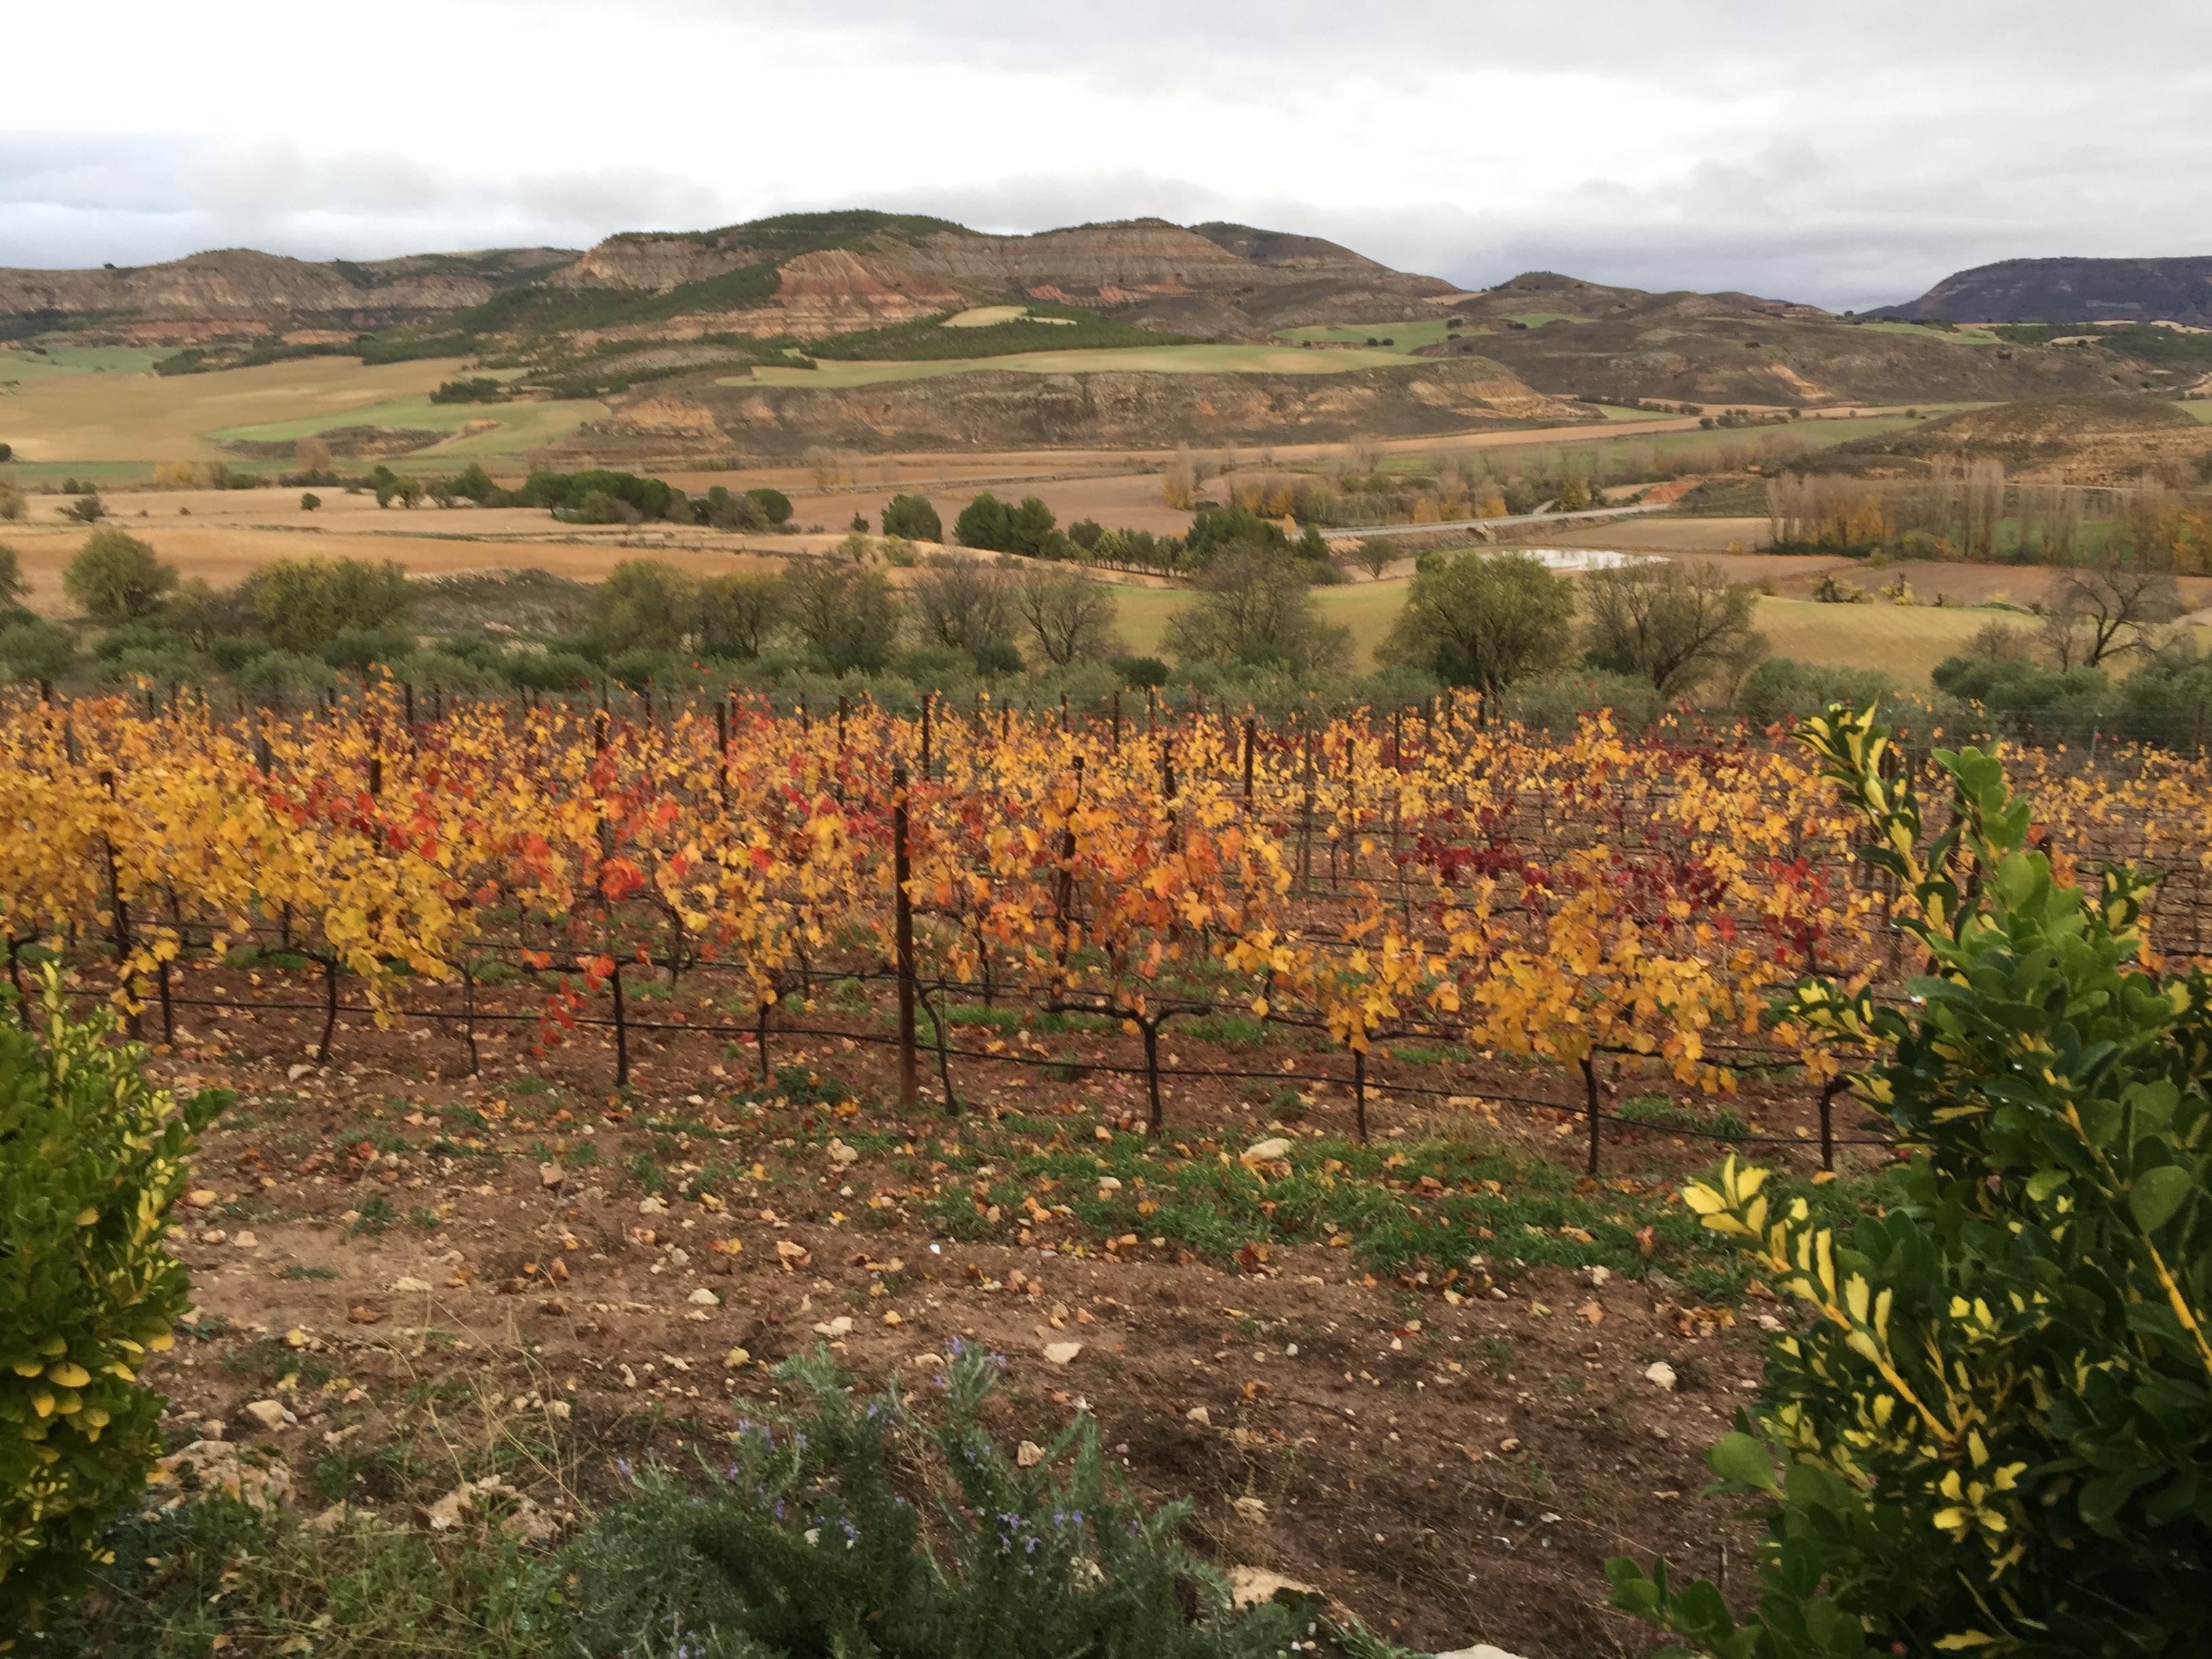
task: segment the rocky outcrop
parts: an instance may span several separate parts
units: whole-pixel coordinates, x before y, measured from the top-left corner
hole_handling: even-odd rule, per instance
[[[775,307],[787,331],[807,339],[913,320],[959,308],[965,301],[961,290],[926,273],[908,269],[887,258],[842,250],[826,250],[792,258],[781,267]]]
[[[554,453],[560,464],[732,453],[781,457],[821,444],[872,451],[1068,447],[1162,447],[1176,443],[1340,441],[1574,418],[1569,406],[1536,393],[1497,365],[1474,360],[1413,368],[1300,374],[1146,374],[1121,371],[1045,374],[991,370],[842,389],[695,382],[618,402],[611,417],[582,428]]]
[[[217,334],[340,327],[349,331],[423,320],[465,309],[573,257],[564,250],[521,249],[467,254],[419,256],[380,262],[307,262],[251,250],[220,250],[151,266],[71,270],[0,270],[0,321],[29,321],[56,328],[100,324],[141,337],[197,338]]]
[[[758,261],[744,252],[729,250],[699,237],[675,234],[626,234],[607,239],[545,277],[546,285],[556,288],[608,288],[659,293],[689,283],[704,280]]]

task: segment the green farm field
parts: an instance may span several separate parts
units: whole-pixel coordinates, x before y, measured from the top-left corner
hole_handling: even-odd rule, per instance
[[[206,434],[216,441],[293,441],[343,425],[366,424],[395,428],[445,432],[453,435],[410,457],[484,457],[515,454],[566,435],[586,421],[605,417],[607,405],[594,400],[528,401],[507,404],[438,404],[420,394],[348,411],[342,421],[321,415],[217,429]],[[482,420],[495,422],[494,428],[468,434],[463,429]]]
[[[1115,372],[1173,374],[1340,374],[1364,368],[1401,367],[1426,362],[1400,350],[1365,349],[1315,352],[1288,346],[1255,344],[1197,344],[1038,351],[987,357],[897,361],[823,361],[814,369],[763,365],[747,375],[724,377],[719,383],[729,386],[755,385],[833,389],[993,370],[1044,374]]]
[[[1356,325],[1305,326],[1281,331],[1277,337],[1292,343],[1310,341],[1324,343],[1360,346],[1370,340],[1392,339],[1398,350],[1408,351],[1417,347],[1438,343],[1459,331],[1449,330],[1444,317]]]

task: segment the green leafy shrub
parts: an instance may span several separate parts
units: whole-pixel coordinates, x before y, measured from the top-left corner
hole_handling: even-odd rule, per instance
[[[42,1033],[0,1024],[0,1631],[32,1628],[46,1602],[79,1589],[101,1556],[101,1530],[143,1488],[158,1449],[156,1422],[162,1401],[136,1380],[149,1355],[172,1345],[171,1328],[189,1307],[186,1271],[162,1249],[191,1140],[228,1100],[209,1091],[180,1103],[147,1081],[137,1048],[117,1042],[111,1014],[72,1021],[50,969]]]
[[[1755,726],[1765,726],[1816,714],[1833,702],[1869,702],[1889,695],[1894,685],[1889,676],[1879,670],[1814,664],[1788,657],[1769,657],[1750,671],[1738,688],[1735,701],[1739,711]]]
[[[883,533],[887,537],[897,537],[909,540],[942,542],[944,538],[941,517],[926,495],[902,494],[892,496],[884,509],[881,519]]]
[[[945,1373],[942,1421],[922,1424],[893,1383],[865,1402],[850,1397],[823,1355],[788,1362],[777,1375],[812,1399],[811,1415],[795,1433],[749,1426],[737,1438],[731,1465],[703,1495],[663,1474],[642,1478],[641,1500],[610,1514],[568,1553],[586,1628],[578,1645],[591,1655],[676,1650],[772,1659],[785,1656],[881,1656],[883,1659],[991,1659],[1012,1651],[1131,1659],[1285,1654],[1308,1620],[1272,1603],[1236,1613],[1220,1577],[1176,1541],[1188,1504],[1147,1511],[1120,1491],[1105,1469],[1094,1419],[1083,1413],[1026,1469],[995,1445],[976,1420],[1000,1370],[993,1357],[957,1346]]]
[[[1995,759],[1972,750],[1936,756],[1951,781],[1949,825],[1929,847],[1910,778],[1887,779],[1887,730],[1841,705],[1807,723],[1802,736],[1874,834],[1862,857],[1900,884],[1900,921],[1930,963],[1903,1006],[1814,981],[1801,984],[1782,1016],[1875,1056],[1850,1084],[1914,1154],[1897,1203],[1841,1237],[1796,1204],[1778,1212],[1761,1192],[1765,1171],[1729,1165],[1721,1183],[1685,1194],[1709,1229],[1739,1238],[1765,1278],[1806,1309],[1806,1328],[1770,1345],[1760,1405],[1710,1456],[1723,1490],[1759,1497],[1767,1515],[1756,1610],[1740,1626],[1711,1584],[1679,1588],[1623,1560],[1609,1564],[1618,1602],[1728,1659],[1878,1652],[2063,1656],[2201,1653],[2212,1599],[2212,979],[2162,973],[2142,962],[2144,877],[2113,865],[2096,896],[2057,883]]]

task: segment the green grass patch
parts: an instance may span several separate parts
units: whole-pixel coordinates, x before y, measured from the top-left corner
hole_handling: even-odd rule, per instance
[[[426,393],[339,412],[214,430],[206,435],[219,442],[246,441],[289,442],[337,428],[363,426],[440,432],[449,434],[431,449],[415,453],[418,457],[516,453],[547,444],[576,429],[584,421],[604,418],[607,406],[591,400],[529,401],[488,404],[432,403]],[[480,420],[496,422],[494,428],[465,434],[462,429]]]
[[[728,386],[809,386],[832,389],[989,370],[1042,374],[1097,373],[1324,374],[1378,368],[1399,368],[1427,362],[1394,349],[1309,351],[1282,345],[1196,343],[1032,350],[1002,356],[890,361],[823,361],[816,369],[762,364],[747,375],[723,377],[717,383]]]
[[[101,374],[127,374],[149,372],[156,360],[167,354],[159,349],[133,347],[45,344],[0,343],[0,398],[3,398],[11,386],[70,376]]]
[[[1963,346],[1993,346],[2004,343],[2000,336],[1989,328],[1978,326],[1935,326],[1901,320],[1881,320],[1857,323],[1856,326],[1873,331],[1903,334],[1930,338]]]
[[[1279,331],[1277,338],[1293,343],[1306,341],[1338,345],[1378,345],[1386,339],[1393,342],[1395,349],[1407,353],[1422,346],[1437,344],[1472,330],[1450,328],[1443,316],[1358,325],[1309,326]]]
[[[1160,347],[1201,343],[1192,337],[1139,328],[1105,313],[1064,305],[1035,304],[1024,307],[984,307],[986,312],[1009,311],[1012,315],[950,327],[952,317],[927,318],[884,328],[852,333],[812,343],[805,349],[808,356],[828,362],[965,360],[1029,353]]]
[[[955,1183],[921,1204],[930,1222],[952,1237],[983,1240],[1000,1232],[976,1208],[992,1203],[1012,1213],[1027,1195],[1066,1205],[1080,1233],[1102,1240],[1133,1233],[1229,1263],[1245,1245],[1339,1244],[1362,1269],[1383,1276],[1475,1272],[1477,1264],[1506,1276],[1522,1266],[1603,1267],[1628,1277],[1661,1267],[1701,1296],[1727,1300],[1741,1295],[1749,1276],[1743,1255],[1702,1229],[1665,1186],[1602,1182],[1591,1188],[1575,1169],[1469,1141],[1439,1139],[1358,1146],[1341,1136],[1293,1141],[1288,1175],[1265,1176],[1199,1147],[1188,1158],[1133,1133],[1056,1148],[1060,1121],[1009,1119],[985,1135],[969,1130],[970,1158],[988,1162],[996,1172],[979,1196],[971,1182]],[[1784,1180],[1838,1209],[1850,1207],[1857,1194]],[[1112,1175],[1121,1188],[1101,1195],[1097,1178]]]

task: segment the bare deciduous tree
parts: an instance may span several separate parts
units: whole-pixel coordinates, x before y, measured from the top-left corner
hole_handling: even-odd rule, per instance
[[[974,652],[1010,643],[1017,623],[1014,574],[975,559],[941,555],[929,560],[906,590],[915,623],[927,643]]]
[[[1237,660],[1257,664],[1291,664],[1321,672],[1340,672],[1350,659],[1349,629],[1325,623],[1310,596],[1311,571],[1305,561],[1272,549],[1239,544],[1216,556],[1194,578],[1194,601],[1170,619],[1164,641],[1169,652],[1182,661]]]
[[[2153,648],[2148,629],[2181,616],[2183,608],[2175,576],[2164,561],[2141,556],[2132,558],[2108,556],[2061,573],[2046,598],[2039,636],[2062,668],[2099,665],[2109,656]]]
[[[1665,696],[1683,695],[1715,678],[1738,678],[1766,652],[1765,640],[1751,627],[1755,595],[1750,586],[1732,582],[1720,566],[1709,562],[1679,562],[1654,559],[1592,573],[1585,580],[1584,599],[1592,656],[1620,671],[1646,678]]]
[[[1056,667],[1102,659],[1121,648],[1114,630],[1117,608],[1111,590],[1078,570],[1064,567],[1031,568],[1022,574],[1013,591],[1013,606],[1043,657]]]

